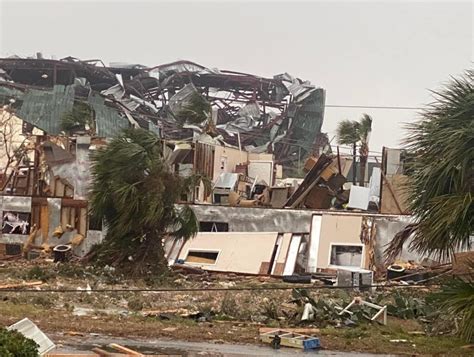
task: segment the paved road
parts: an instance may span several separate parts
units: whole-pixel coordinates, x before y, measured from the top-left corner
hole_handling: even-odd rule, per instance
[[[216,344],[204,342],[191,342],[161,339],[134,340],[130,339],[109,337],[110,336],[91,336],[81,337],[77,336],[71,337],[68,336],[52,335],[53,340],[63,345],[62,350],[67,351],[90,351],[94,347],[104,347],[111,343],[116,343],[130,347],[143,353],[154,354],[164,354],[177,355],[189,357],[214,356],[231,357],[254,356],[293,356],[297,355],[302,356],[312,355],[325,356],[344,356],[371,357],[382,356],[375,354],[370,354],[346,352],[339,352],[323,350],[305,352],[297,349],[285,348],[278,350],[274,350],[269,347],[262,346],[227,344]]]

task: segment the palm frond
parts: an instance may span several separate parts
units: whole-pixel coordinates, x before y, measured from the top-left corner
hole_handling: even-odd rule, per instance
[[[368,142],[369,136],[372,130],[372,124],[373,118],[369,115],[364,113],[358,123],[359,123],[358,128],[358,133],[359,139],[362,143],[367,145],[368,147]]]
[[[473,72],[467,72],[465,76],[450,81],[444,90],[434,93],[436,99],[423,113],[420,121],[407,126],[409,133],[405,142],[406,150],[412,154],[407,173],[409,180],[407,187],[408,201],[410,209],[418,223],[410,247],[421,253],[448,258],[455,249],[470,248],[470,236],[474,231],[474,202],[473,198],[474,186],[474,80]]]
[[[165,266],[161,239],[171,231],[176,237],[189,238],[197,231],[197,220],[190,209],[176,210],[175,204],[181,196],[193,189],[192,183],[171,172],[163,159],[161,142],[154,133],[141,129],[127,129],[107,146],[99,149],[92,156],[92,189],[90,194],[91,212],[94,218],[100,220],[104,219],[108,227],[107,233],[102,246],[109,251],[110,259],[123,265],[130,264],[127,257],[139,255],[136,260],[146,262],[145,266],[158,265]],[[117,260],[117,256],[123,258]]]
[[[344,120],[340,122],[339,121],[336,131],[337,140],[338,144],[343,145],[351,145],[359,141],[358,130],[358,123],[354,121],[348,120]]]
[[[459,319],[459,335],[468,342],[474,341],[474,281],[470,278],[461,279],[459,278],[453,278],[441,287],[441,291],[433,294],[430,298],[435,305],[445,314],[449,316],[453,319]]]

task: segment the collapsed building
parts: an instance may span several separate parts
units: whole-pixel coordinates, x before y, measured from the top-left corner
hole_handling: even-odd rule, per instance
[[[206,68],[193,62],[181,61],[149,68],[139,65],[113,64],[106,68],[101,61],[82,61],[69,57],[60,60],[7,58],[0,60],[1,98],[4,102],[12,99],[19,117],[31,126],[38,127],[50,135],[58,135],[65,131],[63,114],[77,109],[89,108],[90,118],[87,123],[81,123],[90,129],[74,128],[76,132],[82,129],[98,137],[113,137],[124,127],[137,126],[159,133],[163,139],[204,141],[237,147],[248,152],[273,153],[278,164],[288,165],[321,149],[327,144],[327,138],[321,134],[324,113],[325,93],[323,89],[285,73],[268,78],[232,71]],[[208,107],[207,117],[180,121],[180,111],[197,98],[201,99]]]
[[[2,233],[0,237],[0,256],[16,256],[26,250],[31,256],[59,245],[70,245],[75,255],[82,256],[105,236],[106,226],[89,218],[87,196],[90,177],[90,154],[127,128],[138,127],[154,132],[162,139],[164,156],[171,169],[180,175],[202,174],[211,179],[213,186],[211,192],[201,184],[187,199],[200,222],[200,233],[188,242],[167,239],[164,243],[170,265],[181,264],[212,270],[259,274],[287,275],[342,268],[369,271],[384,266],[382,248],[395,234],[411,222],[401,187],[405,181],[403,169],[404,151],[385,148],[381,160],[370,168],[368,187],[350,186],[346,179],[355,166],[352,157],[331,153],[327,136],[321,133],[325,101],[325,90],[287,74],[266,78],[244,73],[207,68],[189,61],[181,61],[153,67],[116,63],[106,67],[100,60],[84,61],[69,57],[60,60],[9,58],[0,59],[0,90],[2,137],[0,208],[2,212]],[[293,175],[304,164],[304,179],[295,179]],[[420,260],[424,257],[405,256]]]

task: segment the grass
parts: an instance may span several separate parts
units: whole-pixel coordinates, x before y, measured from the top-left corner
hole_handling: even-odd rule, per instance
[[[440,336],[412,335],[408,331],[420,331],[421,327],[414,321],[410,321],[394,319],[389,319],[388,326],[383,326],[376,324],[367,324],[358,326],[348,329],[338,329],[333,327],[327,328],[321,330],[322,340],[329,343],[325,346],[330,349],[339,350],[345,350],[349,349],[353,351],[380,353],[414,354],[443,355],[468,355],[473,352],[460,347],[466,344],[461,340],[452,336]],[[391,342],[391,340],[400,340],[400,342]]]

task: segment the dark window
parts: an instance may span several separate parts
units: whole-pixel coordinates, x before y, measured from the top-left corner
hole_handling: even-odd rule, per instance
[[[200,229],[198,229],[202,232],[228,232],[229,230],[229,226],[227,222],[213,222],[204,221],[200,222]]]
[[[218,252],[204,251],[194,251],[190,250],[187,256],[185,261],[189,263],[213,264],[215,264],[216,261],[219,253]]]
[[[332,265],[349,266],[360,267],[362,260],[362,246],[340,245],[331,245],[331,255],[330,264]]]
[[[16,244],[6,244],[5,247],[5,254],[8,255],[17,255],[21,254],[22,250],[22,245]]]
[[[102,220],[98,219],[95,219],[93,216],[89,215],[89,230],[97,230],[101,231],[103,227],[102,226]]]

